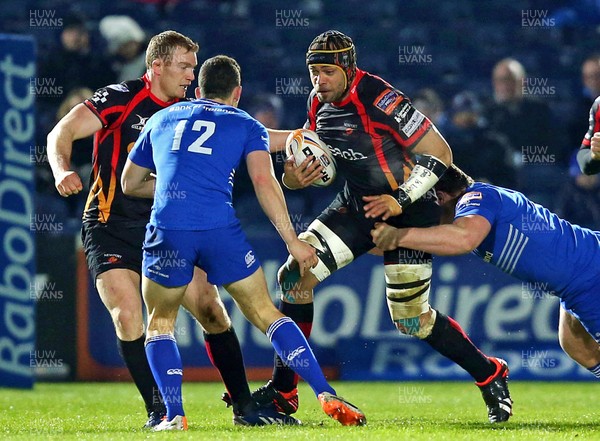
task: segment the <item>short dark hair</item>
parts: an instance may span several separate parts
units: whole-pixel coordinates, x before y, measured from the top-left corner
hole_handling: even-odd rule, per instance
[[[474,183],[474,180],[455,165],[451,164],[439,180],[435,185],[435,190],[442,191],[451,194],[463,191]]]
[[[225,55],[218,55],[206,60],[202,65],[199,72],[198,81],[202,97],[212,99],[217,98],[224,99],[230,96],[235,88],[241,85],[241,70],[239,65],[236,60]]]

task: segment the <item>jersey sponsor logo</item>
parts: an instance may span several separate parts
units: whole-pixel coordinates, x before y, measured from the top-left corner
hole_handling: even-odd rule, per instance
[[[357,127],[357,126],[358,125],[347,122],[344,122],[345,131],[344,132],[346,136],[350,136],[354,131]]]
[[[415,109],[413,114],[407,123],[401,129],[404,134],[409,138],[418,130],[421,124],[425,118],[424,115]]]
[[[393,111],[403,99],[403,98],[399,93],[391,89],[387,89],[379,95],[375,100],[373,104],[378,108],[388,115],[390,115]]]
[[[168,369],[166,373],[168,374],[166,375],[183,375],[182,369],[178,369],[174,368],[176,369]]]
[[[105,264],[113,264],[121,262],[122,258],[122,255],[118,254],[116,254],[104,253],[103,256],[106,260]]]
[[[491,262],[493,257],[493,253],[489,251],[485,251],[485,255],[483,257],[483,261],[487,263],[489,263]]]
[[[126,85],[122,84],[111,84],[113,85],[109,85],[106,87],[120,92],[129,92],[129,90]]]
[[[367,156],[359,152],[355,152],[352,148],[344,150],[339,149],[339,148],[328,145],[329,149],[333,156],[340,157],[344,159],[353,161],[358,160],[362,160],[367,159]]]
[[[460,205],[466,205],[473,202],[474,201],[483,199],[482,198],[482,193],[479,191],[472,191],[474,192],[469,192],[464,194],[461,198],[458,203]]]
[[[406,119],[408,115],[411,108],[412,108],[411,104],[407,102],[400,107],[395,110],[394,115],[394,119],[400,124]]]
[[[139,118],[139,122],[136,123],[131,126],[134,129],[142,131],[144,127],[146,123],[146,121],[150,118],[148,117],[142,117],[141,115],[137,114],[135,115]]]
[[[153,267],[148,267],[147,270],[148,272],[156,275],[161,277],[169,279],[170,277],[169,275],[161,272],[161,268],[157,265],[154,265],[154,269]]]
[[[190,105],[172,105],[174,106],[170,106],[168,112],[181,111],[191,110],[193,107]]]
[[[253,252],[251,249],[245,256],[245,262],[248,269],[256,260],[255,255],[254,257]]]

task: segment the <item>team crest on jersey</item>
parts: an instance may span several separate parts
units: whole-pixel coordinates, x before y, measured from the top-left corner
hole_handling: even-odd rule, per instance
[[[375,100],[373,104],[379,109],[385,113],[385,114],[390,115],[399,103],[403,101],[403,97],[396,91],[391,89],[385,89]]]
[[[139,118],[139,122],[136,123],[131,126],[134,129],[142,131],[144,127],[149,117],[143,117],[138,114],[135,115]]]

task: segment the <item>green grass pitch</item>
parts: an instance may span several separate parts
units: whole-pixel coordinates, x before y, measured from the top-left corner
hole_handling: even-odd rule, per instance
[[[231,412],[219,399],[224,387],[217,383],[184,383],[184,404],[189,422],[189,432],[151,433],[139,428],[145,422],[142,403],[131,383],[39,383],[32,392],[6,388],[0,391],[1,426],[0,439],[32,440],[45,439],[76,440],[140,440],[145,439],[214,440],[361,440],[574,440],[600,439],[600,422],[596,399],[599,389],[597,383],[550,383],[513,381],[509,383],[514,401],[514,415],[509,422],[496,425],[488,424],[484,403],[478,389],[470,382],[372,383],[343,382],[333,383],[339,393],[364,411],[369,422],[365,427],[344,427],[324,414],[312,392],[305,383],[300,386],[301,406],[297,414],[304,424],[299,427],[235,427],[231,421]]]

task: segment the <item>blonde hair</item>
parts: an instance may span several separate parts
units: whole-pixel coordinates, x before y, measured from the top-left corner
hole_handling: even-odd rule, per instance
[[[146,65],[147,69],[150,69],[153,61],[159,59],[163,60],[166,64],[170,64],[173,55],[177,47],[181,47],[188,51],[197,52],[199,49],[199,45],[188,37],[182,34],[172,30],[168,30],[154,36],[150,40],[146,52]]]

